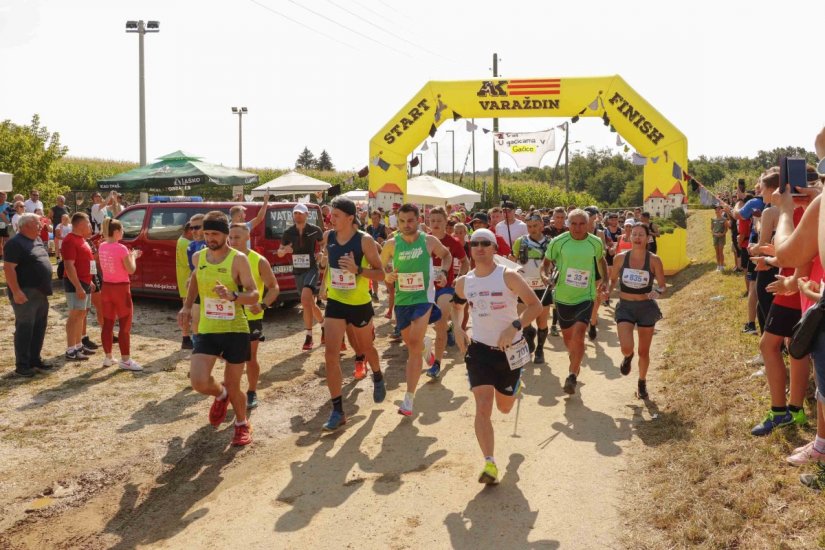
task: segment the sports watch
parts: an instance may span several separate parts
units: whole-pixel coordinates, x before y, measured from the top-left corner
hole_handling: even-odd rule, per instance
[[[518,330],[521,330],[522,328],[522,324],[520,320],[521,319],[517,319],[512,322],[512,326]]]

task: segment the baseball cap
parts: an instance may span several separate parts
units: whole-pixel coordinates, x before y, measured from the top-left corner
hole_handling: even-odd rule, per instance
[[[625,226],[629,225],[631,226],[635,225],[636,222],[631,218],[630,218],[626,220],[625,220],[624,224]]]
[[[482,212],[480,212],[475,214],[471,221],[471,223],[476,222],[474,221],[479,221],[487,225],[489,225],[489,218],[487,214]]]
[[[490,242],[494,244],[497,242],[494,234],[488,229],[481,228],[473,232],[470,241],[478,241],[485,240]]]
[[[523,212],[521,208],[517,208],[515,211],[515,214],[518,215],[522,215]]]
[[[599,211],[598,207],[594,206],[588,206],[584,208],[584,210],[587,214],[591,216],[596,215],[600,212]]]
[[[292,211],[295,213],[297,212],[306,215],[308,215],[308,209],[306,205],[305,204],[301,204],[299,203],[294,206]]]

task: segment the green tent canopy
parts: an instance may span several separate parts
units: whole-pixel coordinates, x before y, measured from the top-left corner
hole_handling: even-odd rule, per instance
[[[198,157],[187,154],[182,151],[177,151],[160,157],[158,162],[131,170],[105,179],[98,180],[97,185],[100,190],[161,192],[184,192],[206,184],[229,185],[257,184],[259,180],[256,174],[205,162]]]

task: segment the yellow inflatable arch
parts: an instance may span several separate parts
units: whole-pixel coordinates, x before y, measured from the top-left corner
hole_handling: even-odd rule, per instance
[[[569,117],[607,117],[623,139],[647,160],[644,169],[644,207],[655,216],[667,216],[673,208],[687,205],[687,186],[682,177],[687,168],[687,138],[620,77],[616,75],[608,77],[508,79],[428,82],[370,141],[369,189],[383,202],[402,202],[406,189],[408,156],[446,120],[462,118]],[[672,234],[663,235],[659,240],[659,253],[669,274],[679,271],[688,264],[686,249],[686,230],[677,228]]]

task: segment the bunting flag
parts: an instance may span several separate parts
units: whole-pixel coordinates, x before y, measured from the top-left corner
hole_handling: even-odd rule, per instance
[[[683,171],[683,178],[686,182],[687,181],[691,179],[691,177],[687,171]]]
[[[617,135],[616,140],[616,146],[620,146],[624,145],[624,142],[622,140],[620,135]]]
[[[417,156],[410,161],[409,165],[413,168],[418,166],[420,162],[420,158]]]
[[[630,151],[630,150],[629,146],[625,144],[623,150],[626,153]]]
[[[354,178],[351,176],[345,180],[345,184],[349,185],[353,184]]]
[[[483,131],[484,134],[490,133],[491,131],[491,130],[484,128]]]
[[[435,124],[433,123],[429,131],[429,134],[431,138],[434,138],[437,132],[437,128]]]
[[[650,160],[655,164],[657,163],[660,157],[658,156],[654,157],[651,157]]]
[[[585,108],[581,110],[578,114],[580,116],[584,115],[586,113],[587,109],[586,106]]]
[[[468,119],[466,122],[466,128],[467,132],[472,132],[479,128],[478,127],[478,126]]]
[[[384,160],[379,157],[377,165],[383,170],[386,171],[390,168],[390,163]]]
[[[439,97],[434,116],[435,122],[439,122],[441,119],[442,112],[447,108],[447,105],[443,103]]]
[[[428,142],[425,141],[422,147],[421,146],[421,151],[425,151],[429,150],[429,147]]]
[[[366,166],[357,172],[357,176],[361,178],[367,177],[369,173],[369,168],[370,167]]]
[[[379,156],[376,156],[371,159],[371,163],[373,166],[377,166],[379,164],[380,158]]]
[[[673,169],[672,174],[673,178],[681,180],[682,178],[682,170],[680,166],[676,163],[674,161],[673,165]]]
[[[599,99],[597,96],[589,105],[589,109],[593,111],[597,110],[599,107]]]
[[[453,114],[453,119],[454,121],[458,121],[459,119],[463,118],[461,115],[454,111]]]
[[[406,167],[404,163],[400,163],[396,164],[393,164],[394,167],[399,170],[405,170],[405,166]]]
[[[633,165],[639,166],[643,166],[647,164],[647,157],[642,156],[635,152],[632,155],[631,161]]]
[[[341,194],[341,184],[337,184],[327,189],[326,193],[328,198],[334,197]]]

